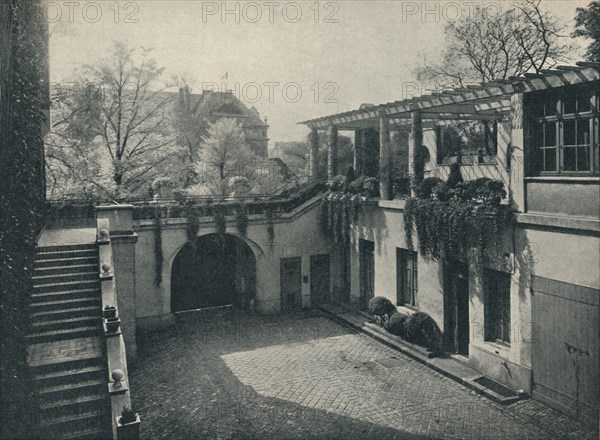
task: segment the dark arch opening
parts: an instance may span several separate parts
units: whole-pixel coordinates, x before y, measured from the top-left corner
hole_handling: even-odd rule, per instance
[[[195,249],[189,242],[178,253],[173,262],[171,277],[171,311],[175,312],[230,305],[247,310],[251,300],[255,297],[256,287],[256,259],[251,249],[244,241],[237,237],[228,235],[222,237],[216,234],[212,234],[197,238]]]

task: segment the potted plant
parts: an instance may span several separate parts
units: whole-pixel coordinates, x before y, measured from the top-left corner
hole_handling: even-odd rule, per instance
[[[104,319],[107,333],[117,333],[118,330],[121,322],[120,318],[118,316],[114,316],[114,317]]]
[[[139,440],[140,436],[139,429],[141,421],[138,413],[130,407],[125,406],[123,409],[120,417],[117,417],[117,436],[118,440]]]
[[[117,311],[115,306],[106,305],[103,311],[103,317],[106,318],[115,318],[117,315]]]

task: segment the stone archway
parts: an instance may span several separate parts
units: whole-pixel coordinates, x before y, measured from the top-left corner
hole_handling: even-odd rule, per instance
[[[239,308],[247,309],[256,292],[256,259],[252,250],[243,240],[238,237],[231,235],[220,236],[214,233],[197,238],[195,249],[189,242],[178,253],[173,262],[171,274],[171,312],[176,312],[229,305]]]

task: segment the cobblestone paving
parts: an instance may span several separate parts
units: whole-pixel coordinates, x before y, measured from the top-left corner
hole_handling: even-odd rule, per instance
[[[222,439],[317,439],[330,438],[353,439],[510,439],[597,438],[597,434],[585,430],[582,426],[537,402],[530,400],[504,407],[479,396],[466,388],[368,337],[348,329],[316,313],[310,312],[292,316],[266,317],[200,317],[194,322],[180,323],[171,330],[138,338],[139,360],[129,371],[133,402],[142,416],[142,437],[149,439],[217,438]]]

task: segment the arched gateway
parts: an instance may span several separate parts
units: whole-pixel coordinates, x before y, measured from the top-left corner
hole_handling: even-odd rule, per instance
[[[255,298],[256,286],[256,260],[251,248],[240,238],[230,235],[220,236],[215,233],[197,238],[195,249],[189,242],[182,248],[174,259],[171,275],[171,311],[175,312],[228,305],[247,309],[251,299]]]

